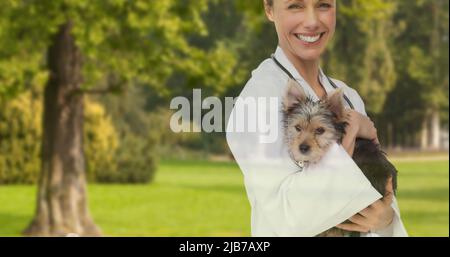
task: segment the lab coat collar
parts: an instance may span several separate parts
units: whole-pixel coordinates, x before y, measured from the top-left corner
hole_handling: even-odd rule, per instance
[[[275,55],[276,59],[291,73],[296,80],[300,80],[306,82],[303,78],[298,72],[294,66],[289,60],[280,46],[278,46],[274,55]]]
[[[331,84],[327,76],[326,76],[321,68],[319,68],[319,80],[322,85],[325,89],[328,95],[335,90],[336,90]]]

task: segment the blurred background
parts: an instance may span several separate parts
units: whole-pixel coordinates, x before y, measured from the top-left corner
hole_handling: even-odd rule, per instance
[[[223,133],[172,133],[168,123],[173,112],[169,108],[170,100],[177,95],[192,98],[192,88],[202,88],[202,96],[237,97],[253,70],[276,49],[277,39],[273,25],[266,20],[261,0],[196,0],[189,1],[167,0],[150,1],[107,0],[101,1],[75,0],[0,0],[0,161],[0,236],[43,235],[61,235],[71,232],[112,236],[250,236],[250,210],[241,173],[231,156]],[[404,223],[411,236],[448,236],[449,200],[448,120],[449,88],[448,62],[449,52],[449,9],[447,0],[338,0],[338,22],[336,35],[322,63],[325,73],[346,83],[357,90],[364,100],[368,114],[375,122],[382,145],[399,171],[399,190],[397,195]]]

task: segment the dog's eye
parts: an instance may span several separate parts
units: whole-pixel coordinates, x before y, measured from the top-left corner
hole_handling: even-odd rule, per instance
[[[296,125],[298,126],[295,126],[296,131],[301,132],[302,130],[302,129],[300,125]]]
[[[322,127],[320,127],[316,129],[316,134],[318,135],[322,135],[325,131],[326,130]]]

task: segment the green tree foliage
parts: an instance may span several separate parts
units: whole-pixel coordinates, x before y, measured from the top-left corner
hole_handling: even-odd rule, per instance
[[[396,53],[396,71],[401,78],[398,83],[398,88],[395,93],[397,97],[392,103],[387,111],[390,109],[396,110],[396,114],[404,114],[409,119],[420,120],[426,113],[430,109],[440,109],[443,115],[444,122],[448,123],[448,87],[449,81],[448,77],[449,61],[448,54],[449,44],[449,33],[448,24],[449,22],[448,1],[436,0],[421,0],[410,2],[400,1],[399,6],[394,18],[394,21],[399,29],[395,38],[394,44]],[[400,104],[405,101],[409,108],[401,110],[397,109],[394,103]],[[399,100],[398,96],[407,96]]]
[[[60,25],[70,19],[74,24],[73,33],[83,54],[84,62],[84,88],[100,85],[122,87],[129,81],[139,81],[151,85],[161,94],[169,92],[164,82],[172,73],[174,68],[198,74],[198,61],[223,56],[212,53],[206,53],[192,47],[186,39],[187,35],[193,34],[206,35],[207,31],[201,19],[201,13],[207,9],[207,1],[178,1],[174,0],[156,1],[137,0],[133,1],[120,0],[102,1],[91,1],[55,0],[33,1],[10,0],[3,3],[0,21],[2,32],[0,38],[3,68],[9,72],[2,72],[1,88],[3,92],[17,90],[18,85],[26,85],[23,77],[29,73],[34,74],[41,64],[45,70],[45,62],[42,58],[50,42],[51,38],[57,31]]]
[[[360,0],[342,0],[337,2],[338,13],[336,34],[331,46],[325,57],[325,68],[329,74],[344,81],[350,86],[356,89],[365,101],[367,111],[372,114],[378,114],[382,112],[386,96],[393,88],[396,82],[396,76],[390,40],[395,31],[392,27],[391,20],[396,7],[396,2],[387,0],[366,1]]]
[[[395,69],[398,79],[395,87],[391,93],[387,96],[388,100],[384,109],[380,125],[385,128],[379,132],[386,132],[386,124],[391,127],[392,133],[400,132],[397,140],[391,139],[394,143],[412,146],[417,146],[418,132],[422,132],[422,141],[427,131],[427,124],[432,115],[438,113],[443,127],[448,126],[448,71],[449,67],[448,62],[449,35],[448,30],[448,1],[416,0],[418,1],[398,1],[396,10],[393,20],[396,30],[392,44],[394,55]],[[422,142],[420,146],[425,147]]]

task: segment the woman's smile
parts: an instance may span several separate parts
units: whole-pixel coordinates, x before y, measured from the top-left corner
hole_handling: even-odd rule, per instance
[[[307,33],[294,33],[294,35],[303,45],[308,46],[314,46],[320,44],[322,38],[325,33],[326,32],[321,32],[323,33],[310,34],[312,33],[305,34]]]

